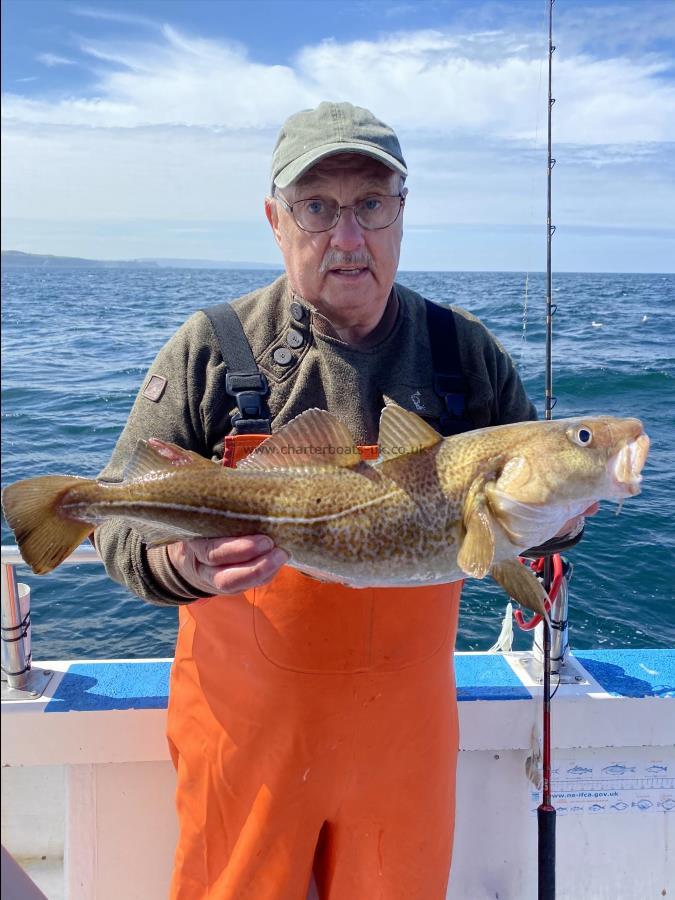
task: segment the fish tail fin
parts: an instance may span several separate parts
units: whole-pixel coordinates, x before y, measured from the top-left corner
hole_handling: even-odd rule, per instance
[[[35,574],[46,574],[58,566],[93,530],[94,526],[89,523],[67,518],[58,512],[59,503],[66,492],[74,487],[93,482],[72,476],[42,476],[17,482],[5,488],[2,494],[2,506],[5,517],[16,538],[22,557]]]

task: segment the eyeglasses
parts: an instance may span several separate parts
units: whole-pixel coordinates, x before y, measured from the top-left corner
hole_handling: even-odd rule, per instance
[[[352,205],[340,205],[334,200],[318,197],[299,200],[290,205],[280,194],[276,193],[275,197],[292,216],[299,228],[307,232],[316,233],[327,231],[336,226],[344,209],[352,209],[359,225],[366,230],[377,230],[387,228],[397,220],[406,200],[402,194],[392,195],[371,195]]]

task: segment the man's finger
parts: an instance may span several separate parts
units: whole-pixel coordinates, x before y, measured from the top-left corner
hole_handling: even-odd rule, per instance
[[[254,562],[239,566],[229,566],[210,572],[210,578],[215,592],[224,593],[235,593],[257,587],[271,580],[277,572],[289,560],[289,554],[280,548],[276,548],[271,551],[257,558]],[[202,568],[199,574],[203,574],[204,570]]]
[[[199,539],[189,542],[189,546],[198,561],[206,565],[215,566],[232,565],[249,561],[271,551],[274,547],[274,543],[271,538],[263,535],[250,535],[234,538]]]

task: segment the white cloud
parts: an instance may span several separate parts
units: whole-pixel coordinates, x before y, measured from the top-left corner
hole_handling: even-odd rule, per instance
[[[365,104],[382,111],[382,116],[397,121],[402,127],[442,132],[449,135],[476,134],[505,139],[531,140],[535,137],[538,117],[542,134],[545,103],[542,50],[530,40],[523,42],[522,36],[485,33],[459,38],[436,32],[420,32],[386,38],[377,43],[363,41],[344,46],[328,42],[302,52],[298,65],[308,79],[313,76],[324,92],[337,83],[345,97],[363,97]],[[675,89],[657,78],[672,64],[668,60],[640,63],[619,58],[599,61],[583,55],[568,57],[556,58],[556,140],[563,143],[596,144],[675,140]]]
[[[66,66],[75,65],[75,61],[62,56],[45,52],[46,53],[41,53],[36,56],[37,60],[50,68],[58,66]]]
[[[71,14],[98,20],[151,28],[157,28],[157,22],[148,17],[106,9],[73,5],[72,0],[68,10]]]
[[[302,50],[289,64],[269,65],[254,61],[240,44],[185,35],[170,26],[156,24],[152,40],[122,43],[81,40],[79,49],[91,60],[91,82],[78,93],[56,98],[7,93],[3,98],[3,207],[5,216],[54,221],[181,222],[196,235],[204,222],[259,222],[271,151],[279,125],[288,114],[327,99],[345,99],[370,108],[399,131],[411,172],[406,221],[417,229],[442,227],[450,223],[539,223],[545,188],[545,46],[540,38],[517,30],[452,33],[433,31],[400,32],[345,44],[329,41]],[[675,90],[665,75],[670,61],[650,55],[622,53],[601,61],[580,47],[556,53],[554,125],[557,188],[565,199],[555,207],[559,224],[672,224],[675,201],[672,168],[664,148],[675,139]]]
[[[85,41],[80,49],[90,57],[116,66],[102,73],[86,97],[67,97],[57,101],[28,99],[16,94],[5,96],[4,116],[21,122],[118,127],[176,124],[228,129],[274,127],[289,113],[328,98],[347,99],[370,107],[404,131],[423,131],[450,135],[478,135],[510,140],[531,140],[542,131],[544,103],[542,64],[544,48],[532,36],[494,32],[454,35],[436,31],[401,32],[378,39],[341,44],[330,40],[302,50],[293,65],[265,65],[251,60],[241,45],[185,36],[170,26],[161,26],[162,41],[123,44]],[[670,60],[595,59],[583,54],[564,56],[556,60],[556,141],[579,144],[613,144],[675,140],[675,89],[663,76]],[[54,62],[68,60],[45,54]]]

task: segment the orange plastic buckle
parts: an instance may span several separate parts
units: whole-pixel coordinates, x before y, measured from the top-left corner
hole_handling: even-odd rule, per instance
[[[245,458],[265,440],[270,436],[265,434],[248,434],[246,435],[227,435],[224,440],[223,465],[229,468],[235,468],[238,462]],[[377,460],[379,453],[378,445],[365,445],[357,447],[363,461]]]

